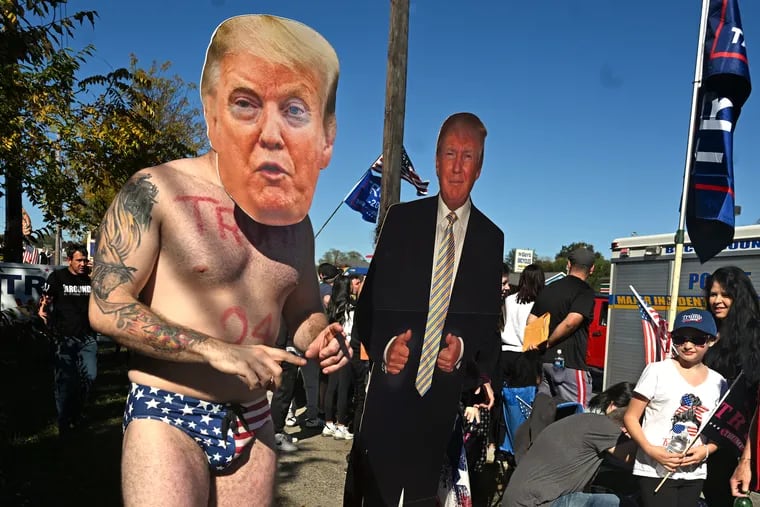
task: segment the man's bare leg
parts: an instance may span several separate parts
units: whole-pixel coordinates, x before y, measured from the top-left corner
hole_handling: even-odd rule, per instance
[[[209,472],[207,460],[202,450],[191,438],[178,429],[160,421],[144,419],[130,421],[124,436],[122,450],[122,496],[126,507],[158,506],[162,507],[187,506],[207,506],[209,499]]]
[[[254,505],[264,507],[273,505],[275,479],[277,467],[277,458],[274,441],[274,432],[273,425],[271,421],[256,431],[256,439],[239,458],[234,461],[228,472],[215,476],[209,504],[218,507],[236,507],[242,505]]]

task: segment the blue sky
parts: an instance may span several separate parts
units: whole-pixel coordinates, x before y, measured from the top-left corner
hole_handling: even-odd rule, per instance
[[[677,226],[700,9],[700,0],[660,2],[645,9],[640,2],[543,0],[412,1],[410,13],[405,145],[419,174],[430,181],[430,196],[438,192],[434,166],[435,139],[441,122],[452,112],[471,111],[479,115],[488,128],[483,172],[472,194],[473,203],[505,231],[505,253],[511,248],[534,248],[540,256],[552,256],[565,244],[584,240],[608,257],[612,238],[674,231]],[[92,8],[100,13],[94,28],[79,28],[71,45],[93,44],[97,51],[83,71],[90,75],[128,66],[131,52],[145,68],[153,61],[172,61],[171,73],[197,83],[209,37],[218,23],[231,16],[246,13],[269,13],[297,19],[315,28],[333,44],[342,63],[338,98],[338,135],[331,164],[321,175],[310,215],[316,232],[382,150],[382,144],[389,9],[389,1],[314,0],[165,0],[118,2],[75,0],[69,2],[68,13]],[[760,97],[749,96],[735,134],[736,201],[743,208],[736,225],[752,224],[760,219],[760,200],[755,196],[760,182]],[[371,253],[374,227],[344,204],[317,239],[316,258],[331,248]],[[760,57],[760,2],[743,0],[740,5],[750,64]],[[402,201],[416,199],[413,187],[402,181]]]

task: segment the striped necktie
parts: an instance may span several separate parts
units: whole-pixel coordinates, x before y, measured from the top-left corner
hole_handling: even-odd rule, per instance
[[[415,386],[420,395],[424,396],[431,386],[432,378],[440,347],[441,333],[448,309],[455,255],[455,245],[453,231],[453,225],[457,218],[455,212],[450,212],[446,217],[448,221],[442,241],[437,252],[436,263],[431,287],[427,320],[421,356],[416,379]]]

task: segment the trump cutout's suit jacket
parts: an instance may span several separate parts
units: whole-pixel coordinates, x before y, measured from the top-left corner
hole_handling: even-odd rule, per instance
[[[447,333],[461,337],[464,345],[461,367],[451,373],[435,370],[430,390],[422,398],[414,387],[426,324],[435,247],[437,196],[393,206],[389,209],[355,313],[353,333],[365,346],[373,363],[360,431],[355,439],[346,487],[345,505],[397,505],[403,489],[404,505],[434,505],[438,482],[446,448],[454,425],[460,397],[464,384],[473,385],[471,364],[490,373],[499,354],[498,322],[499,318],[503,245],[503,232],[478,210],[472,207],[441,338],[442,347]],[[399,375],[386,374],[381,367],[384,350],[390,339],[408,329],[412,329],[412,337],[408,344],[410,355],[405,367]]]

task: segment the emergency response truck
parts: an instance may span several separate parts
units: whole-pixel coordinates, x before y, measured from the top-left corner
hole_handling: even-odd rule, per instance
[[[641,314],[629,286],[633,286],[646,302],[664,318],[668,318],[670,299],[669,295],[674,266],[674,233],[627,237],[614,240],[612,244],[609,305],[607,324],[607,342],[604,375],[604,389],[621,381],[636,382],[645,365]],[[741,268],[750,276],[756,289],[760,291],[760,225],[736,227],[733,242],[717,256],[702,265],[690,245],[690,239],[686,236],[679,283],[678,311],[693,307],[705,308],[704,290],[707,277],[719,267],[733,265]]]

